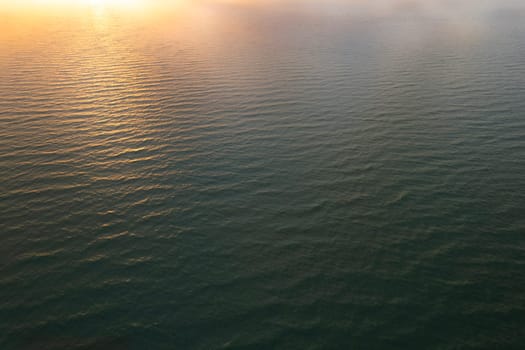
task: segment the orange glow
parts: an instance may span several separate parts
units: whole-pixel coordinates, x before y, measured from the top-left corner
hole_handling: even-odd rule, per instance
[[[18,1],[0,0],[0,13],[7,11],[28,12],[39,13],[53,11],[68,11],[76,9],[98,8],[119,9],[117,10],[135,11],[142,10],[150,3],[146,0],[24,0]]]

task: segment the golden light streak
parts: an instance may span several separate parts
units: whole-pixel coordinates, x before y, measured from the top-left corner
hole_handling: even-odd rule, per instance
[[[146,6],[148,2],[147,0],[22,0],[18,1],[0,0],[0,10],[10,9],[20,9],[37,11],[48,10],[64,10],[89,7],[95,8],[99,8],[103,7],[120,9],[125,10],[132,10],[139,9]]]

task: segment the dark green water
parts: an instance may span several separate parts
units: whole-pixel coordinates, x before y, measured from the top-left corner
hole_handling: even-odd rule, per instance
[[[54,13],[44,24],[18,24],[14,14],[5,10],[0,17],[12,31],[0,39],[0,349],[523,349],[525,342],[525,13],[520,2],[500,1],[446,3],[429,10],[405,2],[388,11],[356,4],[311,7],[303,8],[202,4],[172,20],[140,21],[103,7],[74,17]]]

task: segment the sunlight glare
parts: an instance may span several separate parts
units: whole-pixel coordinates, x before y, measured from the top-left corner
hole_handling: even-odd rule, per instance
[[[95,7],[108,7],[129,8],[133,8],[143,4],[147,1],[145,0],[73,0],[75,1],[67,0],[23,0],[18,3],[27,5],[32,3],[35,5],[47,6],[60,7],[65,8],[77,5],[87,5]]]

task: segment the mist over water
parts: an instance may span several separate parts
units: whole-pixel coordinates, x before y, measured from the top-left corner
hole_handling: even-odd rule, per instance
[[[90,1],[66,2],[62,0],[9,2],[0,0],[0,349],[521,349],[525,341],[525,297],[523,293],[525,257],[525,4],[521,1],[427,1],[389,0],[367,1],[236,1]]]

